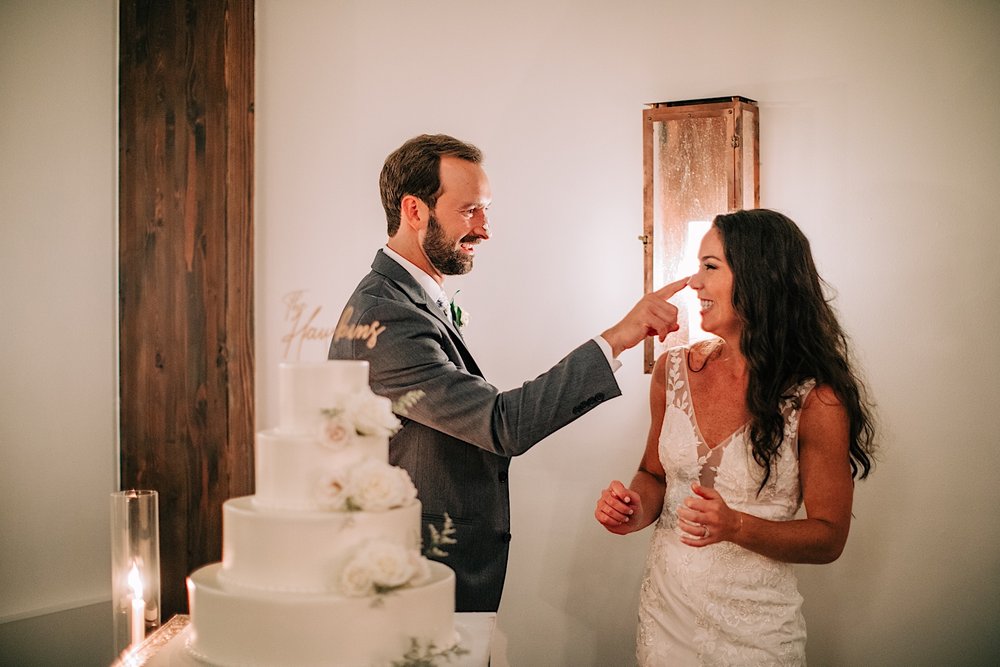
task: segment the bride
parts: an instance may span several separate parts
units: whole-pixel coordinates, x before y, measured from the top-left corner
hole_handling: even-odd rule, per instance
[[[855,477],[866,478],[873,464],[874,412],[851,362],[846,337],[823,293],[807,240],[791,219],[773,211],[757,209],[717,216],[701,244],[699,270],[688,282],[701,299],[702,329],[717,336],[715,340],[669,350],[655,362],[650,389],[651,425],[639,468],[628,487],[615,479],[601,494],[594,516],[610,533],[628,534],[656,522],[640,593],[637,657],[640,665],[797,665],[805,663],[805,624],[792,563],[827,563],[839,558],[848,537]]]

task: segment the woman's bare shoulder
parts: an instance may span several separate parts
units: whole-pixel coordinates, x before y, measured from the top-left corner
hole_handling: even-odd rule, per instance
[[[806,410],[812,409],[817,410],[827,409],[831,408],[836,410],[842,408],[842,403],[839,397],[835,391],[830,385],[824,384],[817,384],[809,393],[806,397],[802,408]]]

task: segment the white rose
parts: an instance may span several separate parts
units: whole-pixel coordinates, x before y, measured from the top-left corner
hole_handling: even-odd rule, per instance
[[[320,423],[318,436],[320,444],[334,450],[340,450],[347,446],[354,436],[354,428],[345,417],[342,412],[326,411]]]
[[[345,509],[347,501],[351,491],[349,481],[343,473],[338,472],[323,476],[320,480],[317,495],[317,500],[322,507],[330,510],[341,511]]]
[[[391,436],[401,427],[401,423],[392,411],[392,404],[390,400],[381,396],[369,395],[357,399],[351,407],[355,428],[360,435],[385,436]]]
[[[369,567],[372,583],[379,587],[388,588],[398,588],[408,583],[415,573],[409,550],[397,544],[385,542],[371,542],[361,550],[355,560],[363,559]]]
[[[372,571],[369,563],[363,559],[355,558],[344,569],[341,574],[340,581],[341,589],[345,595],[353,597],[361,597],[369,595],[373,592],[373,586]]]
[[[409,504],[416,496],[416,490],[409,476],[405,470],[375,459],[365,459],[352,468],[350,475],[350,500],[362,510],[375,512],[384,511]]]

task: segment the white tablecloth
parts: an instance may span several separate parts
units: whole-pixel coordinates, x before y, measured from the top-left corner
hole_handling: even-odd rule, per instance
[[[185,649],[189,631],[189,617],[185,615],[176,615],[152,634],[134,651],[113,663],[112,667],[205,667],[203,663],[192,657]],[[496,613],[455,613],[455,626],[460,638],[460,646],[469,652],[442,662],[448,667],[485,667],[489,665],[491,643],[496,617]]]

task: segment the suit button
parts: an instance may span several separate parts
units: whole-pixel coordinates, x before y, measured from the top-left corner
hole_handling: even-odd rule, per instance
[[[508,472],[506,471],[500,471],[498,474],[498,480],[501,482],[506,482],[508,479]]]
[[[500,538],[501,542],[508,543],[511,541],[512,537],[511,533],[508,532],[501,535]]]

